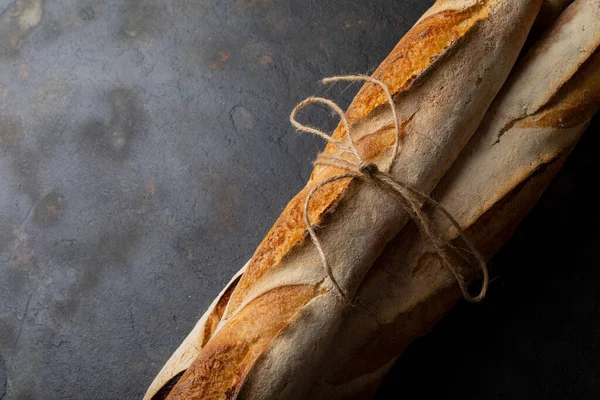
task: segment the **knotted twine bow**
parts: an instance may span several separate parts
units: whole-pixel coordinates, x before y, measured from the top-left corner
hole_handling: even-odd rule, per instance
[[[320,154],[313,164],[334,167],[348,172],[326,179],[311,189],[305,201],[304,208],[304,218],[309,235],[317,250],[327,275],[338,293],[348,303],[348,298],[337,282],[323,250],[322,246],[315,232],[315,227],[309,220],[309,209],[310,201],[318,189],[326,185],[339,180],[349,178],[359,178],[386,188],[397,194],[399,198],[399,203],[417,225],[422,235],[432,245],[443,265],[451,271],[455,278],[465,299],[471,302],[480,302],[485,296],[489,282],[489,276],[485,260],[465,234],[462,228],[450,213],[439,203],[426,194],[399,181],[389,173],[398,154],[402,138],[395,104],[386,84],[379,80],[368,76],[357,75],[326,78],[322,82],[326,84],[339,81],[365,81],[378,85],[383,90],[392,112],[395,129],[395,141],[392,158],[388,171],[381,171],[374,163],[364,160],[358,151],[352,138],[349,121],[341,108],[331,100],[317,97],[310,97],[298,104],[292,111],[290,118],[292,125],[301,131],[316,135],[335,145],[345,153],[349,154],[353,161],[338,155]],[[473,297],[469,292],[464,278],[449,258],[446,248],[453,246],[436,234],[431,220],[421,209],[422,203],[428,203],[441,212],[454,227],[470,252],[475,258],[483,274],[483,280],[480,293]],[[297,112],[309,105],[318,103],[325,104],[338,114],[345,129],[349,144],[348,145],[317,129],[299,123],[296,119]]]

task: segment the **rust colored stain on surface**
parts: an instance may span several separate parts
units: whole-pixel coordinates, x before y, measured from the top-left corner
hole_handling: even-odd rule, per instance
[[[53,191],[42,198],[35,208],[33,215],[34,220],[41,226],[48,226],[54,223],[58,218],[61,211],[63,204],[64,198]]]
[[[229,52],[224,51],[219,53],[219,59],[208,66],[212,69],[217,69],[219,68],[228,61],[230,57]]]
[[[18,128],[16,124],[12,121],[7,118],[0,116],[0,150],[8,151],[16,147],[18,143]]]

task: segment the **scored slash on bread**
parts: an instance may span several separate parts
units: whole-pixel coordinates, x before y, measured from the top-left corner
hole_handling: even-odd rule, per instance
[[[189,364],[172,358],[149,389],[146,398],[152,398],[174,376],[186,369],[166,398],[188,398],[301,398],[317,379],[318,368],[329,349],[347,310],[332,292],[314,248],[306,238],[306,229],[302,217],[302,207],[308,191],[321,181],[340,172],[333,168],[316,168],[307,186],[290,202],[253,256],[223,309],[221,301],[217,301],[203,326],[194,331],[203,338],[198,342],[189,336],[180,354],[196,354],[195,359]],[[391,172],[395,177],[424,192],[430,192],[450,167],[479,124],[488,106],[500,88],[513,65],[541,4],[541,0],[483,0],[479,1],[447,0],[437,2],[400,42],[374,75],[390,87],[404,129],[402,150]],[[393,195],[383,190],[348,179],[320,189],[311,202],[311,221],[321,222],[320,238],[338,281],[346,293],[354,294],[360,288],[369,269],[386,245],[407,222],[407,215],[395,205]],[[357,95],[347,112],[353,128],[353,137],[364,157],[382,167],[388,165],[393,142],[393,122],[380,92],[367,83]],[[207,324],[213,315],[219,320],[217,326]],[[339,126],[333,136],[340,137],[346,133]],[[329,146],[324,152],[336,151]],[[200,349],[188,352],[193,346]]]

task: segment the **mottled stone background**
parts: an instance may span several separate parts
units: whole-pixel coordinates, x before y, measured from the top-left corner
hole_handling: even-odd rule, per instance
[[[321,143],[313,138],[296,135],[286,120],[291,107],[304,97],[325,92],[316,81],[328,75],[371,72],[432,1],[398,0],[273,1],[269,0],[0,0],[0,399],[138,399],[161,366],[229,278],[245,262],[291,196],[303,186]],[[415,343],[386,381],[378,398],[460,396],[464,399],[596,399],[600,397],[600,266],[596,254],[599,244],[596,186],[600,170],[595,158],[600,144],[597,118],[564,170],[513,239],[491,263],[495,279],[485,305],[460,305],[433,333]],[[357,87],[337,87],[327,93],[347,105]],[[332,126],[331,118],[324,113],[313,118],[316,124]]]

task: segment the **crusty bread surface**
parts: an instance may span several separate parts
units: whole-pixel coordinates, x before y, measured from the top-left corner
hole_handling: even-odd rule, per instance
[[[347,311],[326,276],[315,248],[307,238],[303,215],[303,204],[310,189],[323,180],[340,173],[333,167],[317,167],[306,187],[290,202],[258,248],[234,288],[215,302],[202,324],[180,353],[187,354],[186,361],[171,364],[159,381],[154,383],[145,398],[152,398],[168,380],[187,368],[168,396],[174,399],[268,398],[302,398],[317,377],[316,372]],[[402,127],[402,151],[390,172],[398,179],[424,192],[430,192],[446,172],[476,129],[513,65],[541,4],[541,0],[448,0],[437,2],[404,37],[373,75],[391,88]],[[339,285],[349,297],[354,297],[370,267],[388,243],[406,223],[408,218],[388,191],[348,178],[325,186],[311,199],[310,220],[321,225],[318,233]],[[394,134],[391,112],[382,93],[375,85],[367,84],[360,90],[347,112],[352,128],[352,136],[363,156],[383,169],[389,167]],[[333,135],[341,139],[346,133],[340,125]],[[327,146],[325,153],[337,153],[335,146]],[[196,356],[190,364],[190,353]]]

